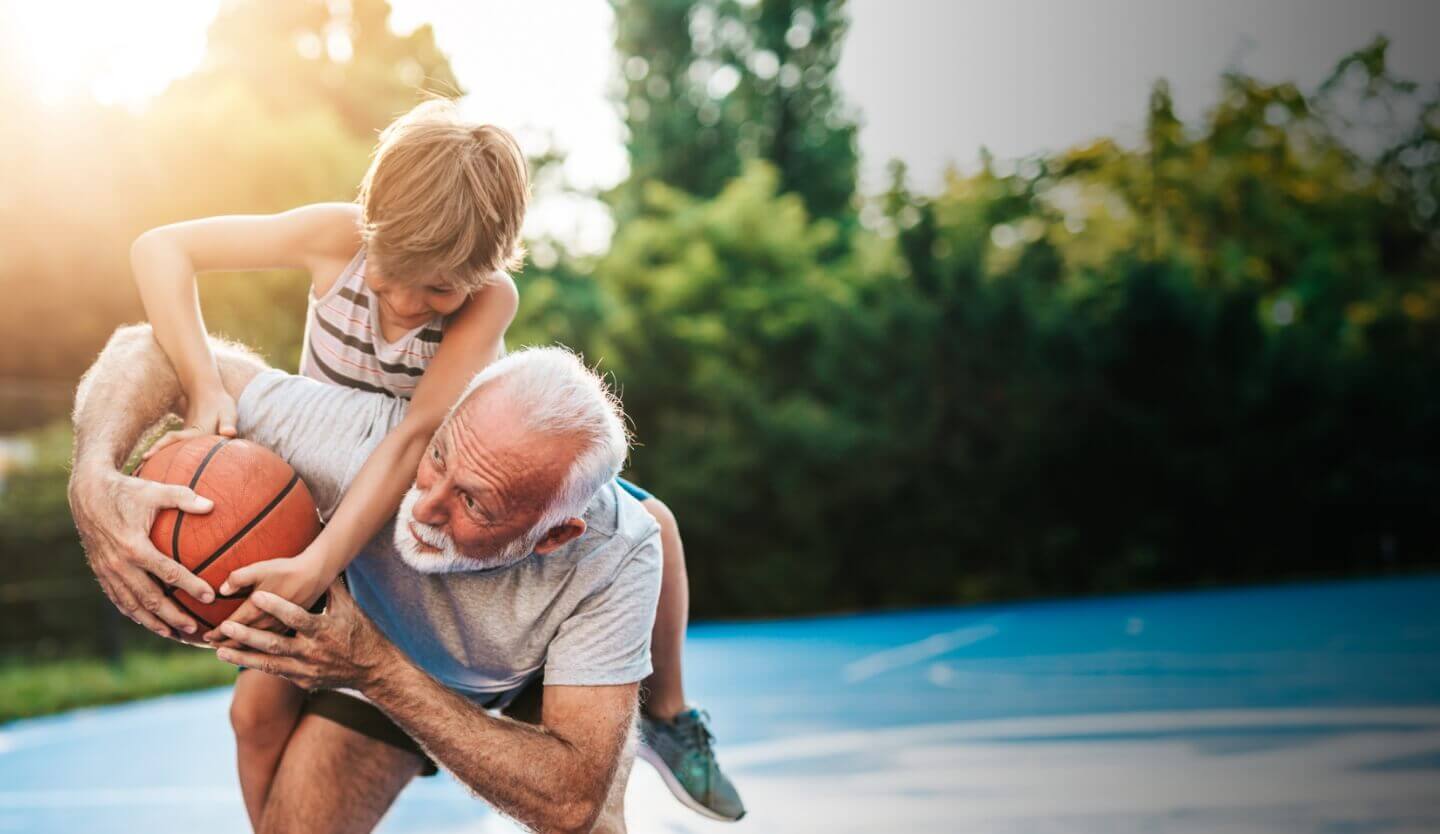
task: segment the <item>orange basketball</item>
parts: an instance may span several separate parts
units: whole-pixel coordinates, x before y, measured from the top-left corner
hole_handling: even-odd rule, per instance
[[[167,589],[167,594],[205,627],[215,628],[243,604],[243,595],[220,597],[217,590],[232,571],[254,562],[297,555],[316,538],[322,526],[310,492],[289,464],[269,450],[248,441],[217,436],[202,436],[170,444],[144,463],[136,475],[153,481],[186,486],[215,503],[208,514],[190,514],[173,508],[159,512],[151,529],[151,540],[163,554],[174,558],[217,591],[217,600],[207,605],[178,589]]]

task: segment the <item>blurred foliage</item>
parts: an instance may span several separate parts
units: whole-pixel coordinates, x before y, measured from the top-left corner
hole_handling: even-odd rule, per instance
[[[756,162],[712,197],[639,182],[643,203],[594,270],[612,305],[611,322],[588,347],[618,376],[641,442],[632,474],[673,506],[685,531],[696,614],[770,613],[1366,572],[1438,563],[1427,506],[1440,489],[1435,426],[1440,397],[1435,170],[1440,161],[1436,93],[1390,76],[1382,40],[1340,63],[1335,78],[1314,94],[1232,73],[1216,106],[1198,124],[1180,124],[1163,82],[1150,100],[1148,148],[1124,148],[1111,141],[950,177],[938,195],[912,194],[898,165],[890,189],[864,208],[865,229],[812,214],[775,168]],[[1374,154],[1356,151],[1344,112],[1375,106],[1416,117]],[[849,235],[842,258],[829,257],[835,235]]]
[[[610,195],[619,229],[608,252],[583,259],[546,240],[547,264],[526,269],[511,345],[565,342],[614,375],[639,436],[631,474],[675,509],[685,536],[696,616],[768,614],[1398,570],[1440,564],[1429,507],[1440,488],[1440,232],[1440,92],[1392,76],[1382,40],[1342,60],[1331,79],[1313,92],[1232,73],[1204,119],[1182,124],[1163,82],[1154,87],[1144,147],[1108,142],[951,173],[937,194],[916,194],[899,164],[882,194],[856,195],[854,125],[832,83],[846,18],[840,2],[628,0],[614,4],[633,176]],[[382,2],[341,5],[252,1],[230,5],[211,30],[212,60],[140,112],[39,113],[0,77],[0,103],[21,114],[0,149],[14,169],[0,204],[0,227],[15,232],[0,263],[0,323],[16,334],[43,332],[46,350],[6,353],[0,376],[71,383],[113,326],[141,315],[124,260],[129,241],[147,226],[202,214],[270,210],[353,195],[376,129],[430,86],[454,83],[428,32],[389,35]],[[0,465],[0,586],[6,643],[38,654],[120,648],[142,632],[119,620],[93,587],[65,511],[63,427],[29,434],[33,460]],[[258,346],[276,364],[293,367],[302,333],[306,283],[296,275],[208,276],[201,287],[210,326]],[[1393,114],[1382,131],[1365,115]]]
[[[347,0],[343,3],[282,0],[250,0],[222,5],[208,35],[207,59],[202,69],[175,84],[171,96],[186,101],[206,101],[237,86],[259,99],[270,118],[289,119],[319,110],[334,114],[346,131],[369,146],[378,131],[417,102],[417,92],[454,97],[463,93],[446,56],[437,49],[431,27],[423,25],[407,35],[398,35],[387,26],[390,12],[388,0]]]
[[[857,168],[856,126],[835,89],[834,76],[847,23],[843,0],[611,0],[616,12],[616,44],[623,86],[618,102],[628,131],[631,177],[612,194],[621,226],[643,206],[643,190],[656,181],[701,197],[714,197],[748,160],[766,160],[778,168],[782,192],[799,194],[812,215],[834,219],[853,218]]]
[[[186,647],[167,650],[152,649],[127,652],[114,662],[83,658],[75,658],[38,662],[16,659],[0,660],[0,722],[87,706],[134,700],[177,692],[229,685],[235,680],[235,667],[218,660],[211,651]]]

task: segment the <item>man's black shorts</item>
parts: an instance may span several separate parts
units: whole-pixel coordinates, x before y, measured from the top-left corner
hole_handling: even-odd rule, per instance
[[[431,776],[438,772],[437,766],[419,744],[379,708],[368,702],[342,692],[331,690],[320,690],[307,693],[301,714],[313,714],[348,728],[360,734],[399,749],[414,753],[422,760],[421,776]],[[502,712],[505,716],[528,723],[538,723],[543,690],[543,676],[538,675],[522,687]],[[506,699],[503,694],[495,697],[493,702],[500,703]]]

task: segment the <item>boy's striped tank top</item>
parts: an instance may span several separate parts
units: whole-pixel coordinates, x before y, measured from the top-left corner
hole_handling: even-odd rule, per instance
[[[322,298],[310,293],[303,349],[299,367],[300,374],[324,382],[407,399],[411,398],[430,361],[434,358],[443,336],[445,319],[439,316],[390,343],[385,340],[379,320],[378,300],[364,283],[365,251],[361,249]]]

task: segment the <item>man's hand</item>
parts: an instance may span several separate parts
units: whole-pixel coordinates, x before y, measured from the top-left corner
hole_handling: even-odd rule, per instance
[[[291,558],[273,559],[254,563],[233,571],[219,589],[220,595],[233,595],[245,588],[271,593],[307,609],[314,604],[334,581],[336,576],[325,569],[323,560],[312,557],[308,551]],[[253,595],[226,621],[269,631],[284,631],[285,627],[279,620],[264,611],[254,602]],[[203,639],[217,645],[235,647],[239,644],[225,638],[218,628],[205,634]]]
[[[304,689],[365,688],[384,677],[386,669],[400,658],[397,649],[385,639],[359,609],[342,583],[336,582],[330,587],[328,607],[322,615],[311,614],[299,606],[271,593],[259,590],[250,597],[257,607],[297,633],[293,636],[285,636],[227,621],[220,626],[221,634],[242,645],[243,649],[223,647],[217,653],[220,660],[286,678]]]
[[[175,561],[156,550],[148,537],[157,512],[165,508],[178,508],[188,513],[207,514],[214,504],[183,486],[161,484],[122,475],[114,470],[77,471],[71,478],[68,496],[72,514],[91,566],[105,594],[129,618],[161,636],[180,640],[176,632],[192,636],[198,625],[163,593],[163,586],[177,587],[203,602],[214,601],[214,592],[208,585]]]

